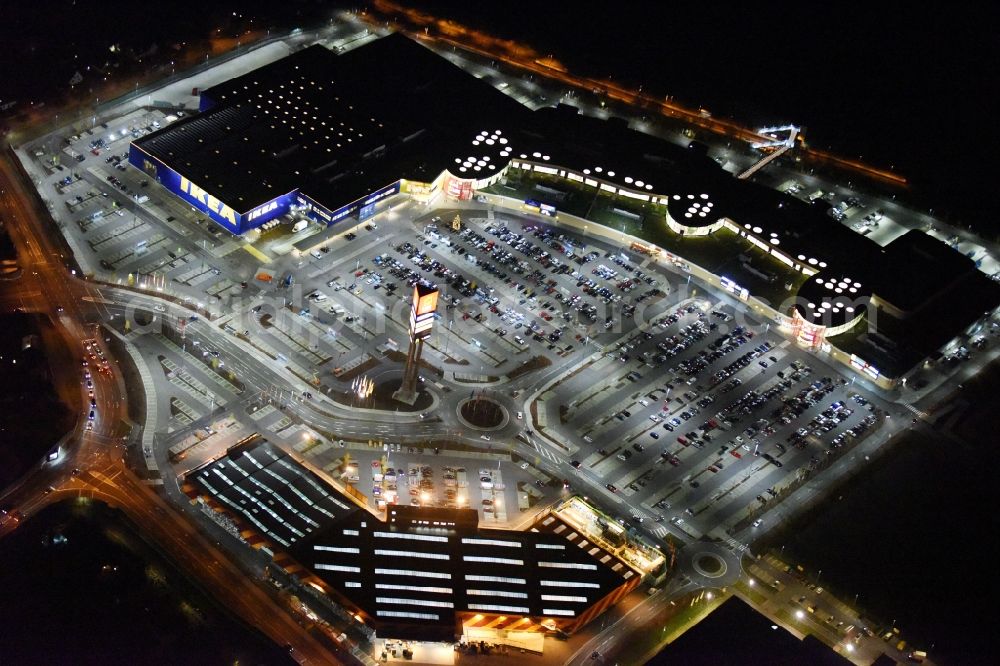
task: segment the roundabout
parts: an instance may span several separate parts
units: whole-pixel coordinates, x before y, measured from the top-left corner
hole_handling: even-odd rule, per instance
[[[724,587],[733,583],[742,576],[741,553],[732,551],[722,543],[706,541],[699,541],[689,545],[678,552],[679,565],[678,570],[684,573],[695,583],[703,587]]]
[[[492,399],[483,397],[477,397],[464,400],[457,406],[456,413],[460,422],[467,427],[479,431],[495,431],[504,428],[510,421],[509,413],[505,407]]]
[[[693,567],[700,575],[711,578],[717,578],[725,575],[728,567],[725,561],[720,557],[713,553],[702,553],[696,555],[692,563]]]

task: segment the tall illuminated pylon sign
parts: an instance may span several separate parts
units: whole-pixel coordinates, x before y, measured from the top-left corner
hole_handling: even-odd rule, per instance
[[[412,297],[409,328],[410,342],[403,378],[400,387],[393,395],[394,399],[413,405],[417,396],[416,385],[424,339],[430,335],[435,317],[439,293],[438,288],[417,284],[414,288]]]

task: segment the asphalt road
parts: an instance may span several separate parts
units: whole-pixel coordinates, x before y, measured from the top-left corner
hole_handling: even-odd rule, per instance
[[[99,417],[92,432],[82,431],[82,427],[69,439],[58,462],[40,469],[0,499],[9,510],[19,510],[26,520],[48,503],[75,496],[86,495],[107,501],[123,510],[194,579],[204,583],[218,600],[280,645],[291,644],[299,656],[311,663],[341,663],[334,655],[240,571],[228,559],[122,464],[120,442],[113,430],[126,411],[115,376],[93,373]],[[62,262],[59,248],[40,227],[45,211],[37,211],[33,200],[6,156],[0,162],[0,184],[5,218],[26,274],[14,289],[16,303],[27,311],[57,314],[63,344],[77,360],[83,356],[82,340],[93,337],[94,328],[84,323],[96,313],[84,296],[94,296],[92,288],[70,275]],[[81,405],[80,368],[79,361],[56,367],[56,386],[70,405]],[[16,529],[16,524],[8,523],[3,530]],[[60,304],[63,312],[52,312]]]

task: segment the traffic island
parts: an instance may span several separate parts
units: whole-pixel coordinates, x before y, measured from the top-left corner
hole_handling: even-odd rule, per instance
[[[400,388],[403,379],[394,371],[385,372],[382,376],[390,375],[384,379],[376,378],[370,381],[366,375],[356,374],[349,387],[332,389],[326,393],[333,401],[347,407],[399,412],[425,412],[434,406],[434,395],[418,386],[413,402],[401,402],[394,397]]]
[[[428,409],[433,404],[433,397],[427,390],[421,390],[419,383],[417,389],[413,394],[412,400],[401,401],[397,397],[402,385],[402,378],[400,377],[376,385],[374,396],[384,406],[375,408],[390,409],[397,409],[403,411],[422,411]]]
[[[457,412],[460,421],[469,428],[486,431],[497,430],[507,425],[509,421],[509,415],[506,409],[498,403],[488,398],[477,397],[465,400],[459,404]]]
[[[727,569],[726,562],[716,555],[709,553],[704,553],[696,556],[693,563],[694,569],[703,576],[711,578],[716,578],[725,574]]]

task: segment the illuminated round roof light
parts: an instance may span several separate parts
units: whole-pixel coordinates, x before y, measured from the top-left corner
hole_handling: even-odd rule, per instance
[[[779,235],[775,232],[771,232],[770,235],[772,237],[776,237]]]
[[[828,263],[821,261],[820,260],[819,265],[822,268],[826,268]]]
[[[816,265],[818,263],[816,259],[814,258],[809,258],[808,261],[808,263],[812,265]]]
[[[703,212],[701,212],[700,211],[699,216],[703,218],[707,216],[707,213]]]
[[[608,171],[607,174],[609,177],[613,177],[615,176],[615,172],[613,171]]]
[[[680,200],[681,198],[681,196],[679,195],[673,195],[673,199],[676,200]]]
[[[521,155],[520,153],[520,158],[523,159],[527,159],[527,155],[522,153]]]
[[[694,199],[696,195],[690,194],[686,196],[688,197],[686,198],[690,199]]]
[[[495,143],[496,142],[492,139],[486,139],[485,143],[488,145],[494,145]]]
[[[808,302],[807,305],[808,308],[813,309],[815,308],[815,304],[811,302]]]
[[[484,156],[482,159],[485,161],[489,161],[490,159],[490,157],[488,156]]]
[[[509,151],[501,151],[500,156],[502,157],[506,157],[510,155]]]
[[[495,129],[497,130],[494,130],[494,133],[498,135],[502,133],[503,132],[499,129]]]
[[[583,172],[583,173],[588,175],[592,172],[588,169],[584,169]]]
[[[861,284],[858,282],[854,282],[853,285],[856,288],[860,288]]]
[[[820,318],[822,313],[820,312],[822,311],[816,311],[813,313],[813,317],[816,318]]]
[[[480,145],[480,141],[476,140],[473,140],[472,143],[472,145],[476,146]]]
[[[476,162],[477,165],[481,167],[484,166],[486,166],[486,162],[482,160],[480,160]]]
[[[752,230],[755,234],[759,234],[763,231],[761,227],[757,226],[754,226]]]
[[[463,166],[459,167],[459,169],[462,173],[463,172],[467,171],[467,167],[466,166]]]
[[[477,158],[473,156],[470,156],[465,159],[470,162],[475,162]]]
[[[457,163],[461,163],[462,161],[462,159],[460,158],[455,158],[455,162]]]
[[[804,255],[800,254],[798,255],[797,256],[798,260],[803,261],[807,260],[806,259],[806,257]],[[747,226],[749,225],[744,225]]]
[[[830,302],[828,301],[826,301],[822,303],[822,308],[825,309],[829,309],[832,307]]]
[[[625,176],[627,177],[624,177],[624,182],[628,184],[634,183],[633,182],[633,178],[629,176]],[[674,199],[679,199],[679,197],[675,195]]]
[[[823,280],[819,278],[815,278],[815,283],[821,286],[824,284]]]
[[[849,290],[850,293],[857,293],[858,289],[854,287],[850,287]]]
[[[687,218],[691,218],[692,216],[692,214],[690,213],[685,213],[685,217]]]
[[[602,167],[598,167],[600,166],[596,167],[595,166],[594,171],[597,173],[601,173],[602,171]]]
[[[507,144],[508,142],[509,141],[505,138],[502,137],[498,139],[498,140],[500,144]]]
[[[550,158],[550,156],[548,155],[543,155],[542,159],[546,161],[548,161]]]
[[[644,182],[640,180],[636,180],[634,184],[638,187],[642,187],[644,186]]]
[[[777,238],[771,238],[770,241],[773,245],[778,245],[780,244],[780,240]]]
[[[844,290],[840,287],[837,287],[834,291],[839,294],[842,294]]]
[[[482,167],[478,164],[474,166],[473,169],[477,171],[481,170]]]
[[[648,184],[645,184],[645,189],[650,190],[652,190],[654,185],[646,183]]]
[[[538,158],[541,157],[541,153],[537,152],[533,152],[532,155],[534,158]]]
[[[853,313],[855,310],[855,308],[850,306],[849,306],[845,308],[847,313]]]
[[[701,207],[700,203],[694,203],[690,205],[692,209],[697,209]]]

